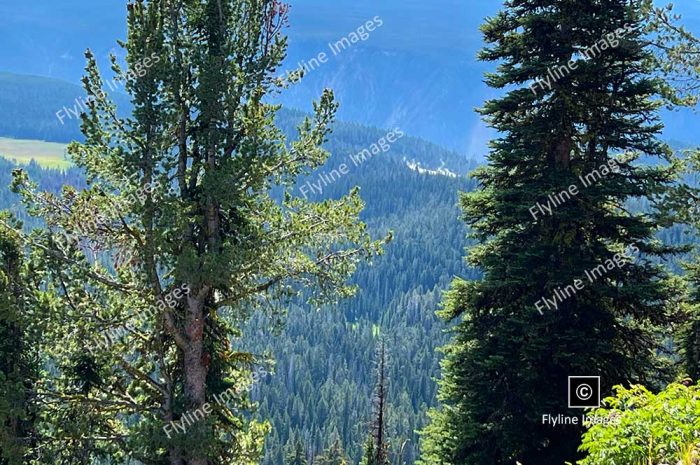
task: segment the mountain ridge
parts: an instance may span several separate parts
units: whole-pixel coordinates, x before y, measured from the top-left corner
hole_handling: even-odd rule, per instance
[[[79,121],[72,112],[79,111],[84,92],[79,86],[57,79],[0,72],[0,105],[11,117],[0,120],[0,137],[67,143],[73,140],[82,140]],[[475,165],[468,158],[431,142],[407,135],[394,145],[400,151],[407,151],[409,146],[414,154],[408,161],[417,162],[428,169],[436,169],[440,167],[432,164],[434,155],[452,171],[465,175]],[[334,132],[344,134],[355,133],[360,136],[366,147],[375,142],[389,132],[379,128],[338,120]],[[278,122],[290,138],[294,136],[296,126],[307,114],[300,110],[284,107],[278,114]],[[131,107],[127,95],[113,92],[111,95],[117,105],[119,113],[123,116],[127,115]],[[67,104],[77,107],[72,111],[66,111]],[[63,121],[55,114],[60,111],[63,117]],[[25,124],[32,120],[34,124]],[[337,156],[350,154],[346,152]]]

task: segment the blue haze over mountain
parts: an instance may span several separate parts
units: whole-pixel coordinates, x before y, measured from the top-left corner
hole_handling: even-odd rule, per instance
[[[292,69],[324,52],[329,55],[328,62],[308,73],[304,80],[282,97],[282,103],[305,111],[325,86],[333,88],[341,105],[339,118],[384,128],[401,127],[406,133],[424,138],[457,151],[469,157],[482,158],[486,151],[486,142],[491,135],[473,110],[495,94],[483,84],[482,73],[493,66],[475,61],[476,54],[482,44],[478,27],[486,16],[495,14],[502,2],[491,0],[292,0],[289,55],[285,69]],[[100,57],[105,68],[109,51],[121,52],[114,41],[125,36],[125,0],[37,0],[30,2],[15,2],[0,0],[3,46],[0,50],[0,71],[46,76],[78,83],[84,66],[83,51],[89,47]],[[698,119],[688,113],[664,115],[667,123],[666,138],[683,143],[698,143],[700,138],[694,128]],[[384,24],[371,33],[369,38],[333,56],[328,45],[342,39],[376,15]],[[700,2],[693,0],[675,2],[690,30],[700,32]]]

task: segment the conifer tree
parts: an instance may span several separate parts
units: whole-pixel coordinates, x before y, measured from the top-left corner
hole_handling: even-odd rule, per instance
[[[123,45],[127,69],[113,56],[113,70],[134,104],[132,117],[122,119],[105,91],[114,83],[103,78],[90,50],[83,84],[88,96],[88,111],[81,117],[85,143],[73,143],[68,150],[75,164],[86,172],[89,188],[80,191],[67,186],[60,195],[38,192],[23,171],[16,174],[13,184],[33,214],[42,218],[48,227],[26,239],[48,268],[47,285],[53,292],[52,326],[44,336],[57,344],[50,349],[51,363],[60,368],[41,395],[53,399],[45,420],[54,419],[52,442],[45,446],[56,462],[115,460],[177,465],[253,464],[259,461],[268,425],[245,412],[254,406],[248,393],[261,360],[238,346],[242,325],[255,310],[279,315],[285,303],[302,291],[317,300],[330,301],[354,292],[347,280],[359,261],[380,251],[380,243],[371,241],[358,216],[363,206],[356,189],[340,199],[314,203],[295,194],[294,181],[323,164],[329,154],[323,149],[337,106],[329,89],[322,93],[312,115],[300,122],[295,140],[289,140],[275,124],[275,96],[300,78],[297,72],[285,77],[281,68],[287,45],[284,35],[289,7],[277,0],[136,0],[128,2],[128,36]]]
[[[670,157],[668,148],[655,138],[661,129],[656,113],[657,82],[649,77],[649,54],[643,38],[640,2],[615,0],[511,0],[481,27],[488,46],[480,54],[481,60],[501,62],[495,73],[487,74],[487,83],[504,94],[486,103],[481,113],[499,135],[492,143],[487,166],[475,173],[481,189],[462,197],[464,217],[479,245],[469,253],[470,263],[485,273],[480,281],[455,280],[439,315],[457,323],[443,360],[439,396],[442,407],[431,412],[431,422],[424,432],[422,462],[427,465],[502,465],[515,463],[553,465],[576,461],[581,425],[546,425],[542,415],[580,416],[581,410],[568,409],[568,376],[601,376],[603,397],[610,394],[613,385],[641,382],[653,385],[665,376],[659,339],[672,317],[668,303],[675,294],[666,275],[653,258],[670,251],[652,240],[658,225],[650,214],[629,212],[626,201],[640,197],[650,201],[652,209],[675,175],[675,164],[664,165],[663,160]],[[658,157],[651,166],[641,166],[641,155],[648,161]]]
[[[303,443],[301,439],[297,438],[290,450],[286,458],[286,465],[307,465],[307,461],[305,448]]]
[[[683,375],[688,377],[697,382],[700,378],[700,252],[696,243],[693,252],[682,264],[686,272],[682,278],[686,286],[686,292],[683,296],[684,324],[678,325],[679,331],[675,335],[678,342],[679,354],[683,361]],[[666,213],[689,227],[696,235],[700,229],[700,189],[695,181],[700,168],[700,151],[692,150],[684,161],[684,173],[691,182],[680,182],[676,189],[668,196],[664,205]]]
[[[36,407],[33,394],[39,368],[37,356],[32,343],[33,338],[30,332],[30,316],[34,315],[32,309],[36,304],[30,286],[34,286],[27,276],[25,262],[19,238],[18,225],[13,225],[8,215],[3,212],[0,216],[4,222],[0,226],[0,465],[23,465],[35,457],[36,429],[34,422],[36,415]]]

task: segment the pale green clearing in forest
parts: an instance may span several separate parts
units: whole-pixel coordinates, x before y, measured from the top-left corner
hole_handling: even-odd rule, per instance
[[[29,140],[5,138],[0,137],[0,156],[7,159],[13,160],[20,164],[27,164],[33,159],[40,165],[47,168],[57,168],[61,169],[70,167],[71,163],[66,156],[66,144],[33,140]]]

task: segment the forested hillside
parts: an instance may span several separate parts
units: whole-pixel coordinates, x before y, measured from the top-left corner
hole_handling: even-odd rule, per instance
[[[395,240],[387,246],[385,254],[369,266],[362,267],[353,281],[359,285],[359,296],[335,308],[316,308],[304,305],[292,308],[279,336],[255,330],[256,324],[251,327],[254,351],[259,352],[269,348],[276,356],[276,374],[261,391],[261,415],[272,419],[275,426],[268,442],[271,446],[266,455],[266,464],[281,464],[282,445],[292,446],[298,434],[313,454],[325,449],[337,434],[355,462],[359,461],[371,414],[371,391],[374,381],[375,349],[380,338],[386,338],[389,355],[389,407],[388,426],[392,452],[397,453],[406,439],[410,441],[404,448],[404,459],[413,464],[418,452],[417,431],[424,426],[426,408],[435,400],[435,384],[431,378],[438,375],[436,349],[445,341],[444,326],[435,315],[443,291],[453,276],[477,277],[475,273],[466,269],[460,257],[465,246],[465,229],[460,222],[454,192],[471,186],[464,180],[414,173],[395,161],[377,160],[360,173],[334,186],[330,195],[338,195],[357,184],[367,205],[364,218],[377,236],[391,229]]]
[[[8,112],[5,118],[0,119],[0,133],[5,137],[21,139],[33,139],[57,142],[69,142],[83,137],[80,131],[79,113],[84,110],[85,93],[79,86],[63,81],[36,76],[20,75],[0,72],[0,104]],[[113,97],[119,105],[120,114],[128,114],[130,106],[124,96],[114,92]]]

